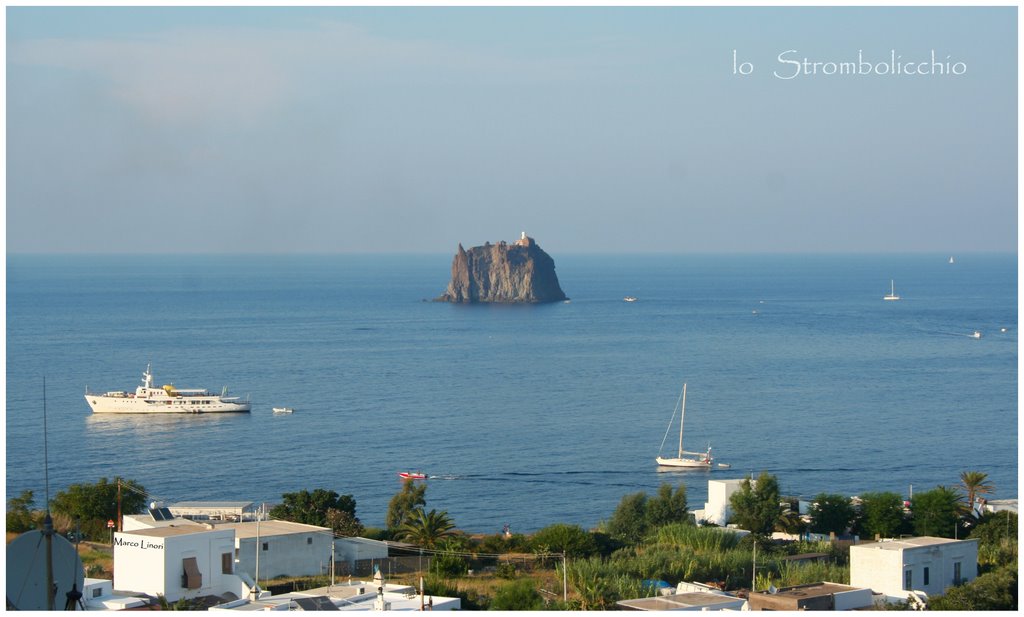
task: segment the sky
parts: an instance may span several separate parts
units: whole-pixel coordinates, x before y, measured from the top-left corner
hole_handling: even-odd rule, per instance
[[[524,230],[550,253],[827,252],[831,253],[1017,251],[1017,7],[852,7],[473,8],[7,7],[6,16],[7,252],[22,253],[449,253],[457,246],[516,239]],[[894,55],[900,67],[930,67],[933,50],[944,74],[879,74]],[[869,67],[867,74],[836,74],[840,63]]]

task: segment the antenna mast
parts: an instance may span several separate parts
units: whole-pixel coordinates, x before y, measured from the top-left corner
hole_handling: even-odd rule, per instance
[[[45,374],[43,380],[43,412],[44,434],[44,481],[45,487],[46,509],[43,525],[43,534],[46,552],[45,557],[45,577],[47,600],[47,610],[51,611],[55,610],[55,593],[53,573],[53,552],[52,548],[53,526],[50,509],[48,478],[48,455],[47,432],[46,393]]]

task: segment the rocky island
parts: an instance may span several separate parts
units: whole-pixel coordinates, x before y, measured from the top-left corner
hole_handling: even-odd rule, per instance
[[[563,301],[567,299],[558,282],[553,259],[523,232],[521,238],[511,245],[503,241],[496,244],[488,243],[465,250],[460,243],[451,267],[451,280],[446,291],[434,301],[460,303],[546,303]]]

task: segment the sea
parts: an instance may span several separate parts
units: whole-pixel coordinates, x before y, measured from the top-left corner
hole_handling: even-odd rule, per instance
[[[708,480],[774,473],[783,494],[810,498],[819,493],[909,492],[956,485],[962,470],[983,470],[997,489],[992,499],[1018,497],[1018,303],[1016,254],[929,254],[554,255],[561,286],[572,301],[545,305],[457,305],[429,302],[447,286],[452,255],[298,255],[106,256],[7,255],[6,337],[6,496],[31,489],[41,505],[48,471],[50,496],[74,484],[119,476],[139,481],[157,501],[209,500],[279,503],[283,493],[323,488],[354,496],[362,523],[381,527],[402,470],[427,473],[427,508],[447,512],[458,527],[470,533],[531,532],[556,522],[596,527],[628,494],[684,485],[691,509],[704,506]],[[150,362],[157,383],[251,396],[251,414],[152,416],[92,415],[84,391],[134,390]],[[678,448],[678,424],[670,425],[683,383],[687,384],[684,445],[688,451],[712,446],[716,461],[730,466],[698,471],[659,471],[654,458]],[[892,281],[901,300],[884,302]],[[280,405],[295,408],[291,415],[274,415]]]

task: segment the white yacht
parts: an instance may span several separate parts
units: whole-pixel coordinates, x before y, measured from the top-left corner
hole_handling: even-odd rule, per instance
[[[883,299],[889,301],[896,301],[900,300],[900,296],[896,295],[894,289],[894,281],[891,280],[891,289],[890,293],[884,296]]]
[[[151,366],[147,364],[147,370],[143,373],[142,385],[137,387],[134,394],[123,391],[112,391],[102,394],[90,393],[86,387],[85,399],[94,413],[139,413],[143,414],[188,413],[215,413],[250,412],[251,408],[250,400],[227,396],[227,387],[219,394],[214,394],[205,389],[179,389],[171,385],[165,385],[159,388],[154,387]]]

